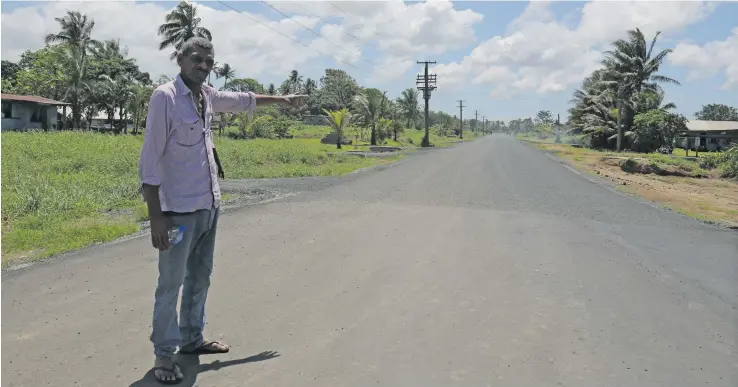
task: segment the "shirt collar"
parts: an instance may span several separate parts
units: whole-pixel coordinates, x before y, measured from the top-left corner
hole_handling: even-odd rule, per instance
[[[191,93],[191,91],[184,82],[179,74],[175,78],[174,82],[176,90],[177,88],[178,93],[182,95],[186,95]],[[202,91],[203,90],[207,90],[211,87],[205,83],[201,86]]]
[[[174,84],[179,94],[184,95],[190,94],[192,92],[191,91],[186,85],[179,74],[178,74],[175,79]]]

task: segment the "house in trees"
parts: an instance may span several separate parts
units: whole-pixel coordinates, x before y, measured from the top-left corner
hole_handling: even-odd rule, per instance
[[[62,117],[66,116],[66,108],[71,104],[36,96],[26,96],[2,93],[0,97],[2,104],[2,115],[1,128],[3,131],[8,130],[30,130],[34,129],[55,130],[61,127],[58,121],[58,116],[57,107],[62,107],[63,112]]]
[[[720,151],[725,150],[738,143],[738,121],[718,121],[690,120],[686,122],[687,130],[679,133],[676,146],[680,148],[698,151]]]

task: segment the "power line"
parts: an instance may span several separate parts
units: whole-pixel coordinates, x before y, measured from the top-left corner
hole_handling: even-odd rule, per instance
[[[310,15],[315,17],[325,24],[332,24],[320,16],[310,11],[304,7],[298,4],[300,3],[296,2],[290,2],[293,4],[298,7],[302,10]],[[341,29],[342,33],[358,40],[362,40],[362,39]],[[378,48],[375,44],[370,41],[366,41],[368,42],[362,42],[362,43],[370,45],[376,48]]]
[[[310,47],[310,46],[290,36],[267,25],[263,23],[257,19],[234,8],[220,0],[216,0],[217,2],[238,13],[245,16],[261,25],[270,29],[278,33],[303,46],[328,57],[338,62],[345,64],[358,70],[365,71],[365,70],[345,61],[339,59],[331,55]],[[391,80],[397,79],[396,77]]]
[[[347,13],[347,12],[343,10],[339,7],[332,3],[333,2],[328,1],[328,3],[332,6],[345,14],[345,15],[349,16],[351,15]]]
[[[323,36],[321,34],[299,22],[286,14],[263,0],[261,2],[282,15],[287,18],[293,21],[304,28],[308,30],[317,36],[342,49],[350,54],[371,64],[391,74],[394,74],[387,70],[375,63],[368,60],[360,55],[351,52],[345,48]],[[400,77],[395,77],[390,80],[395,80]]]

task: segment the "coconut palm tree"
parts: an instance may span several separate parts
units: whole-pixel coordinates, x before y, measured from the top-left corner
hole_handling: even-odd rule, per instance
[[[276,95],[277,91],[277,90],[274,84],[272,83],[270,83],[266,91],[267,94],[270,95]]]
[[[178,51],[184,42],[193,37],[202,37],[212,41],[212,36],[209,30],[200,26],[201,20],[197,15],[197,7],[193,4],[183,1],[178,4],[176,8],[166,15],[166,22],[158,27],[158,34],[164,37],[160,44],[158,49],[163,50],[168,47],[174,47],[175,51],[171,54],[170,59],[174,59]]]
[[[128,110],[132,113],[133,119],[133,135],[138,134],[139,125],[146,114],[148,103],[154,88],[138,85],[131,85],[132,97],[129,102]]]
[[[664,92],[660,90],[656,91],[645,91],[635,94],[630,102],[634,115],[646,112],[650,110],[658,110],[667,111],[676,109],[676,105],[670,102],[664,104]]]
[[[229,64],[225,63],[221,66],[216,68],[215,73],[217,78],[221,78],[221,77],[225,78],[225,81],[223,87],[224,89],[227,85],[229,79],[231,79],[235,78],[235,69],[232,68]]]
[[[646,90],[656,91],[660,90],[660,84],[664,83],[680,85],[680,83],[672,78],[658,74],[660,67],[672,49],[665,49],[654,55],[654,48],[661,32],[657,32],[649,44],[647,42],[643,33],[638,29],[628,31],[628,39],[620,39],[612,43],[614,49],[606,52],[605,58],[602,62],[607,71],[607,86],[616,90],[617,96],[618,117],[617,150],[621,152],[624,133],[623,124],[623,111],[626,101],[630,100],[633,94]]]
[[[298,74],[297,70],[292,70],[288,78],[287,82],[289,83],[290,87],[290,93],[299,93],[302,88],[303,77]]]
[[[77,11],[68,11],[64,17],[54,19],[62,26],[60,32],[53,34],[48,34],[45,38],[45,43],[50,44],[54,43],[67,44],[84,49],[83,51],[84,55],[88,49],[92,48],[96,41],[90,37],[95,24],[94,20],[84,15]]]
[[[371,132],[370,145],[377,145],[376,130],[376,123],[381,118],[381,114],[387,103],[386,92],[381,94],[377,93],[365,93],[355,96],[355,105],[358,111],[358,114],[366,126],[371,126]]]
[[[304,88],[304,93],[309,96],[314,93],[317,89],[317,83],[313,80],[311,78],[307,78],[305,81]]]
[[[419,103],[419,93],[417,89],[409,88],[402,91],[401,96],[397,100],[397,104],[398,104],[403,116],[407,121],[409,128],[414,127],[416,120],[420,114]]]
[[[347,108],[344,108],[336,111],[329,111],[323,108],[323,110],[326,115],[328,120],[333,128],[336,132],[336,144],[338,150],[342,148],[341,142],[343,135],[343,130],[350,122],[352,116]]]
[[[64,63],[69,75],[65,94],[71,105],[74,128],[79,128],[82,114],[82,103],[85,98],[85,94],[89,89],[89,85],[86,79],[88,62],[86,53],[99,43],[90,37],[95,24],[94,20],[77,11],[67,11],[66,16],[54,19],[60,24],[61,30],[55,34],[48,34],[45,38],[46,44],[59,43],[60,61]]]

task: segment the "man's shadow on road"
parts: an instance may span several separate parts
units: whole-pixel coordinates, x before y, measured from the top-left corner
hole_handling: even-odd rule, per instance
[[[266,351],[259,354],[240,359],[224,361],[216,360],[208,364],[200,364],[200,360],[198,355],[177,355],[176,360],[184,377],[181,383],[176,386],[189,387],[194,386],[197,380],[197,375],[209,371],[216,371],[222,368],[249,363],[269,360],[280,356],[277,352],[271,351]],[[131,384],[130,387],[159,387],[164,385],[154,378],[154,370],[149,370],[143,378]]]

